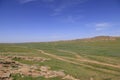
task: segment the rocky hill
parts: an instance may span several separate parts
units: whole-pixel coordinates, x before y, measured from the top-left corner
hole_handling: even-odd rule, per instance
[[[120,39],[120,37],[112,36],[97,36],[95,37],[90,38],[78,39],[75,40],[79,41],[111,41]]]

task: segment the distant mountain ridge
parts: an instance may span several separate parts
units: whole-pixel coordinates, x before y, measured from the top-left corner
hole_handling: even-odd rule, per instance
[[[115,37],[117,36],[95,36],[97,37],[87,38],[81,39],[77,39],[75,40],[88,41],[105,41],[112,40],[110,41],[120,39],[120,36]]]
[[[77,39],[69,40],[65,40],[53,41],[50,42],[66,42],[77,41],[88,42],[101,41],[114,41],[119,39],[120,41],[120,36],[94,36],[96,37],[85,38]]]
[[[54,41],[52,42],[66,42],[77,41],[88,42],[101,41],[111,41],[120,40],[120,36],[94,36],[96,37],[86,38],[76,39],[70,40],[66,40]]]

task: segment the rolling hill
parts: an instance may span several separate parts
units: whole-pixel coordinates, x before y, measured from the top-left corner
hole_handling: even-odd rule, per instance
[[[34,67],[38,67],[37,70],[36,70],[33,68],[34,71],[29,74],[33,75],[33,73],[39,74],[39,76],[35,77],[36,76],[31,77],[30,75],[23,74],[24,72],[19,73],[17,70],[17,74],[15,74],[11,73],[12,76],[11,76],[13,80],[58,80],[103,80],[120,80],[120,37],[108,36],[97,36],[97,37],[81,39],[71,40],[63,41],[47,42],[43,42],[23,43],[18,43],[4,44],[0,44],[0,59],[6,58],[18,62],[18,63],[23,65],[24,68],[26,64],[28,69],[29,68],[32,66]],[[46,71],[44,71],[42,72],[41,67],[43,67],[44,65],[44,68],[49,67],[50,67],[50,71],[48,68],[45,75],[40,74],[44,72]],[[43,62],[36,60],[36,58],[45,59]],[[57,74],[61,72],[59,71],[63,71],[60,73],[65,75],[63,75]],[[47,78],[46,76],[47,74]]]

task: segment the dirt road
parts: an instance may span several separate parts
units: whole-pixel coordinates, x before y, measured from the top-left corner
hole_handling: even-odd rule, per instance
[[[55,55],[50,53],[47,53],[42,50],[38,50],[36,51],[40,51],[40,53],[47,55],[55,59],[56,59],[70,63],[82,66],[87,67],[92,69],[97,70],[108,73],[111,73],[116,75],[120,75],[120,72],[115,72],[117,71],[107,69],[99,68],[88,65],[80,63],[76,61],[74,61],[76,59],[72,58],[73,59],[75,59],[72,61],[64,57]],[[95,61],[91,61],[90,59],[90,61],[86,59],[82,59],[84,60],[78,60],[84,62],[95,63],[101,65],[105,65],[105,66],[119,68],[120,70],[120,67],[115,65],[104,63]]]
[[[120,66],[119,65],[113,65],[113,64],[103,63],[103,62],[99,62],[94,60],[87,59],[77,54],[77,53],[74,52],[71,52],[71,51],[66,51],[66,50],[57,50],[62,52],[67,52],[68,53],[74,54],[77,57],[76,59],[75,58],[70,58],[70,59],[77,60],[77,61],[88,62],[88,63],[95,63],[95,64],[99,64],[100,65],[110,66],[110,67],[120,68]],[[69,57],[68,58],[69,58]]]

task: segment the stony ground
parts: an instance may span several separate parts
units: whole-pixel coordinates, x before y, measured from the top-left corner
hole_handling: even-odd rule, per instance
[[[0,56],[0,80],[13,80],[12,76],[10,75],[17,74],[21,75],[21,77],[28,76],[37,77],[41,76],[47,78],[61,77],[61,79],[68,80],[80,80],[78,79],[77,79],[72,76],[68,74],[65,74],[63,70],[56,71],[54,70],[50,70],[52,69],[48,66],[45,66],[31,65],[24,64],[16,61],[13,59],[21,59],[31,61],[36,61],[43,62],[47,60],[49,60],[49,59],[38,57],[34,57],[18,56],[10,56],[4,57],[6,56]]]

